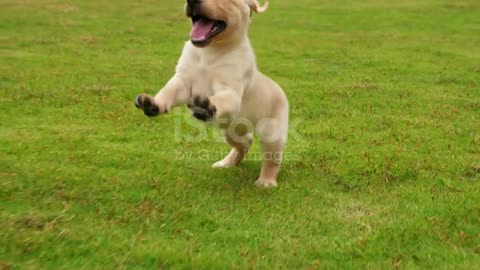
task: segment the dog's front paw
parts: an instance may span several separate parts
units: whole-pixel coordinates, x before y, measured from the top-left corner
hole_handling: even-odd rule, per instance
[[[196,96],[189,101],[187,105],[188,107],[192,112],[194,117],[200,120],[204,121],[208,121],[214,118],[216,114],[216,108],[210,101],[208,97],[204,97]]]
[[[144,114],[150,117],[156,116],[160,114],[160,113],[164,113],[167,111],[162,111],[156,103],[155,103],[153,98],[145,94],[140,94],[142,95],[138,95],[135,99],[135,106],[138,108],[143,110]]]

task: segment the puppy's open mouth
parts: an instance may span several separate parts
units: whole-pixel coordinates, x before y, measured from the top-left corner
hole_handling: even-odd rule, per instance
[[[226,27],[226,23],[222,21],[213,20],[202,16],[191,16],[192,24],[192,29],[190,33],[192,43],[196,46],[201,47],[208,45],[212,38],[224,31]]]

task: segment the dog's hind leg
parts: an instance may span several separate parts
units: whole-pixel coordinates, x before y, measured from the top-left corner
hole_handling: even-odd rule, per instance
[[[225,130],[225,139],[227,143],[233,147],[227,156],[223,159],[217,162],[212,165],[213,168],[225,168],[237,165],[241,162],[248,152],[249,149],[252,144],[253,140],[253,135],[251,132],[245,134],[241,136],[236,136],[232,134]]]
[[[283,150],[285,143],[281,141],[278,141],[273,143],[269,143],[261,142],[262,154],[262,165],[260,175],[255,184],[259,186],[266,187],[277,187],[277,178],[280,170],[280,166],[282,161]]]
[[[277,178],[280,170],[280,166],[283,158],[283,150],[286,144],[288,133],[288,110],[284,109],[277,115],[277,119],[265,119],[258,124],[256,130],[259,136],[262,153],[262,166],[260,175],[255,184],[264,187],[277,187]]]

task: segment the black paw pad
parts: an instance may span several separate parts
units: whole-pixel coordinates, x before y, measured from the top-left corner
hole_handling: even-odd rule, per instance
[[[154,103],[152,98],[148,95],[142,94],[143,95],[138,95],[135,99],[135,106],[138,108],[143,110],[144,114],[150,117],[155,116],[157,116],[160,112],[160,110],[158,106]]]
[[[193,116],[198,119],[202,121],[206,121],[210,120],[214,118],[216,113],[216,107],[212,104],[210,102],[208,98],[209,97],[203,97],[197,96],[190,100],[190,101],[187,105],[193,113]]]

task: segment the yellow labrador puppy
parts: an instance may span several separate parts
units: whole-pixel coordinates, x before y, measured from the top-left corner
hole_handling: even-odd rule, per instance
[[[288,101],[282,89],[273,81],[258,71],[253,50],[247,35],[252,12],[261,13],[267,10],[268,4],[260,5],[257,0],[187,0],[185,7],[186,15],[192,20],[191,40],[186,42],[176,68],[175,76],[153,97],[145,94],[138,95],[134,103],[148,116],[155,116],[169,111],[172,107],[187,104],[195,117],[203,121],[215,123],[222,129],[227,143],[234,147],[224,159],[213,164],[214,168],[222,168],[236,165],[241,162],[252,144],[253,132],[257,132],[261,145],[263,162],[260,175],[255,183],[260,186],[267,187],[277,186],[277,181],[283,150],[287,140],[288,128]]]

